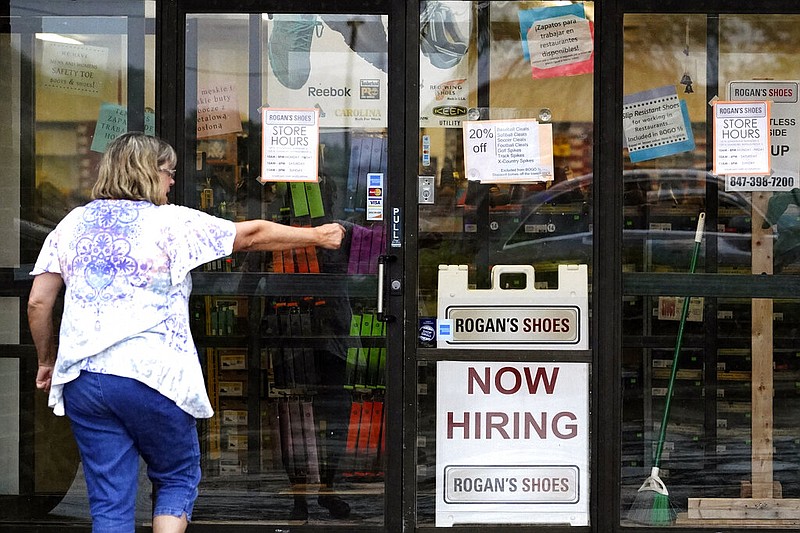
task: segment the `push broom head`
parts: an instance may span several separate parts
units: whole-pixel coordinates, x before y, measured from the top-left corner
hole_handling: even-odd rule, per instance
[[[637,523],[656,526],[673,524],[676,514],[670,503],[668,490],[659,476],[659,467],[652,467],[650,476],[646,478],[640,488],[628,514],[630,520]]]

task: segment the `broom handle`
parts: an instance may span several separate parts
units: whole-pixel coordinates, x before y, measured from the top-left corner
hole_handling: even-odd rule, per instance
[[[665,439],[670,410],[674,384],[676,379],[679,357],[681,349],[684,327],[687,319],[691,296],[685,296],[683,303],[679,327],[674,350],[671,372],[667,389],[665,405],[654,461],[654,467],[659,468]],[[705,220],[705,213],[701,212],[698,217],[694,246],[690,267],[690,273],[694,273],[701,243]]]

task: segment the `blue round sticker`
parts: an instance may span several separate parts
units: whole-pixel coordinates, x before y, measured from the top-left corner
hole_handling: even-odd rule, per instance
[[[432,342],[435,338],[435,329],[432,325],[428,324],[423,324],[419,329],[419,340],[422,342]]]

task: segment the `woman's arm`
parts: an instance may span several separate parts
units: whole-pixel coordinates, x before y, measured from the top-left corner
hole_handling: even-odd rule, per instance
[[[55,343],[53,319],[53,311],[56,300],[64,282],[59,274],[47,272],[35,276],[28,301],[28,321],[38,358],[38,368],[36,380],[36,387],[45,391],[49,390],[57,353]]]
[[[330,223],[314,227],[305,227],[291,226],[263,220],[251,220],[236,223],[236,234],[232,251],[272,251],[315,246],[330,249],[339,248],[346,231],[340,224]]]

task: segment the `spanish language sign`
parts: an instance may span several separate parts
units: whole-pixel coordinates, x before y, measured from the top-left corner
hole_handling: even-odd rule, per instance
[[[588,525],[589,503],[589,371],[587,363],[520,363],[465,361],[438,361],[437,366],[436,445],[436,527],[463,524],[569,524],[573,526]]]
[[[551,181],[554,175],[553,156],[552,125],[540,123],[532,118],[500,121],[463,121],[465,163],[467,179],[484,183],[525,183]]]
[[[528,32],[528,44],[531,55],[531,64],[534,69],[534,78],[536,72],[586,61],[593,55],[593,42],[588,19],[573,16],[552,18],[539,24],[532,25]],[[551,77],[543,73],[540,77]]]
[[[522,10],[518,13],[522,38],[523,56],[531,63],[533,79],[537,79],[584,74],[593,72],[593,25],[586,17],[583,3],[569,5]]]
[[[695,145],[688,113],[685,102],[679,99],[674,86],[665,86],[624,96],[623,103],[623,128],[631,162],[638,162],[692,150]]]
[[[104,153],[108,144],[120,135],[128,131],[128,111],[127,107],[116,104],[108,103],[103,103],[100,108],[90,149],[95,152]],[[153,111],[146,111],[144,115],[145,125],[145,133],[149,135],[155,135],[155,117]]]
[[[770,144],[769,125],[770,101],[714,101],[713,106],[714,138],[712,174],[723,175],[767,176],[771,173],[770,164]]]
[[[319,113],[318,109],[302,109],[262,108],[262,182],[274,181],[281,182],[318,182]]]
[[[800,128],[800,109],[798,97],[800,81],[751,80],[730,82],[728,88],[728,98],[737,101],[771,101],[769,127],[771,163],[771,172],[769,176],[735,175],[726,176],[726,190],[751,191],[787,191],[800,186]]]

